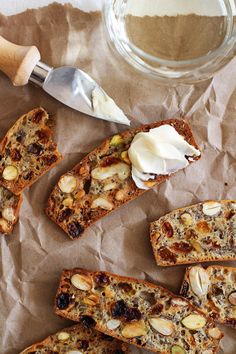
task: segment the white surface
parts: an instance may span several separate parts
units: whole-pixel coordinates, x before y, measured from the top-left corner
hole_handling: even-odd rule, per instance
[[[130,0],[130,7],[132,4],[132,14],[140,16],[157,14],[161,16],[166,14],[171,15],[175,15],[179,13],[181,8],[181,14],[195,13],[203,15],[213,16],[222,14],[220,3],[224,2],[221,0],[181,0]],[[111,1],[109,0],[39,0],[0,0],[0,12],[6,15],[10,15],[18,13],[30,8],[35,8],[45,6],[55,1],[62,4],[69,3],[85,11],[90,11],[101,10],[103,1]],[[234,14],[236,14],[235,0],[230,0],[231,3],[234,10]]]

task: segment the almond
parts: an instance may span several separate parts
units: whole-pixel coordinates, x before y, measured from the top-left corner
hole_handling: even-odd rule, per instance
[[[210,282],[209,277],[205,269],[200,266],[194,266],[196,267],[192,267],[189,272],[189,279],[192,290],[197,296],[203,296],[207,295],[208,291],[208,286],[209,288]]]
[[[18,171],[16,167],[11,165],[8,166],[4,168],[6,169],[3,170],[3,174],[2,175],[5,180],[10,181],[15,180],[18,176]]]
[[[184,307],[189,305],[187,301],[186,301],[181,298],[172,298],[171,303],[172,305],[177,306],[182,306]]]
[[[113,209],[114,205],[110,202],[107,200],[103,198],[100,197],[96,199],[92,202],[91,207],[93,209],[100,207],[102,209],[107,210],[109,211]]]
[[[93,170],[92,170],[91,174],[94,179],[99,180],[103,180],[111,177],[117,174],[120,180],[124,180],[130,176],[130,166],[122,162],[118,162],[120,163],[112,164],[111,166],[103,167],[98,167]]]
[[[192,314],[186,317],[182,320],[182,324],[187,328],[191,330],[197,330],[202,328],[206,325],[206,321],[205,317],[202,316],[197,314]]]
[[[166,336],[170,336],[172,334],[174,330],[174,326],[173,322],[170,321],[163,318],[153,317],[149,319],[149,322],[152,328],[161,334]]]
[[[16,220],[15,213],[14,214],[14,209],[9,207],[10,208],[4,208],[2,212],[2,217],[8,221],[13,222]]]
[[[119,135],[115,135],[115,137],[114,135],[110,141],[110,146],[115,146],[123,144],[124,142],[123,138]]]
[[[6,220],[2,219],[0,219],[0,227],[3,231],[4,232],[8,232],[9,230],[8,224]]]
[[[121,324],[121,321],[119,320],[111,319],[113,320],[109,320],[107,323],[107,328],[110,330],[114,330],[118,328]]]
[[[229,295],[228,299],[231,305],[232,305],[236,306],[236,291],[233,292]]]
[[[193,224],[193,220],[192,216],[188,213],[185,213],[181,215],[180,218],[182,223],[186,226],[191,226]]]
[[[222,334],[220,330],[216,327],[215,328],[211,328],[208,330],[208,334],[213,338],[215,339],[219,339],[222,338]]]
[[[66,332],[61,332],[59,333],[58,333],[57,337],[59,341],[64,341],[69,339],[70,337],[70,335]]]
[[[171,349],[171,354],[186,354],[186,352],[182,347],[178,345],[174,345]]]
[[[83,302],[87,305],[92,306],[96,306],[99,302],[99,296],[94,294],[91,295],[83,299]]]
[[[80,274],[76,274],[71,277],[71,282],[73,286],[80,290],[84,291],[88,291],[92,289],[92,279],[88,276]]]
[[[72,193],[76,188],[77,183],[76,178],[70,175],[62,176],[58,183],[60,190],[64,193]]]
[[[136,321],[138,322],[133,322],[129,324],[126,325],[122,330],[122,336],[125,338],[129,339],[146,335],[148,331],[148,330],[144,322],[145,321]]]
[[[203,213],[208,216],[214,216],[218,215],[221,211],[221,204],[217,202],[210,201],[203,204]]]

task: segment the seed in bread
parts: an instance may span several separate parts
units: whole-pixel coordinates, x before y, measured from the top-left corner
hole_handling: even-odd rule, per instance
[[[103,272],[91,272],[80,269],[72,269],[63,272],[55,300],[55,312],[61,316],[81,323],[88,327],[92,327],[110,336],[156,353],[168,354],[183,353],[216,353],[222,334],[211,319],[205,315],[184,298],[175,295],[166,289],[147,282]],[[219,332],[218,338],[209,334]]]
[[[96,354],[123,354],[128,353],[128,348],[127,344],[121,342],[111,337],[102,334],[92,329],[86,328],[79,324],[72,327],[67,328],[60,331],[55,334],[51,335],[44,340],[40,342],[29,347],[19,354],[31,354],[35,353],[40,354],[58,353],[63,354],[94,354],[96,349]]]
[[[188,123],[182,120],[173,119],[143,126],[137,129],[127,131],[108,139],[99,147],[92,152],[70,171],[61,177],[58,183],[53,190],[49,198],[46,210],[47,215],[63,229],[71,239],[79,238],[88,227],[99,219],[126,203],[134,199],[146,191],[143,189],[139,189],[134,182],[131,175],[131,165],[128,154],[128,150],[134,137],[140,132],[148,132],[152,129],[165,125],[171,125],[191,145],[196,149],[197,146]],[[170,176],[164,175],[153,175],[153,179],[145,181],[146,186],[150,188],[166,180]],[[190,162],[198,160],[199,156],[185,158]]]
[[[21,195],[15,195],[5,188],[1,186],[0,187],[0,233],[8,235],[12,233],[14,225],[17,223],[19,214],[20,207],[23,199]]]
[[[236,260],[236,201],[232,200],[224,200],[222,201],[209,201],[190,206],[180,209],[175,210],[151,223],[150,234],[153,250],[157,264],[161,266],[170,266],[179,264],[183,264],[212,261]]]
[[[236,328],[236,268],[221,266],[211,266],[204,268],[200,265],[187,268],[180,293],[207,314],[215,320],[221,323],[229,325]]]
[[[0,184],[15,194],[21,193],[24,189],[32,184],[41,176],[45,173],[61,160],[61,156],[57,149],[55,144],[52,139],[52,131],[49,126],[50,120],[47,112],[42,108],[37,108],[19,118],[13,126],[7,133],[0,144]]]

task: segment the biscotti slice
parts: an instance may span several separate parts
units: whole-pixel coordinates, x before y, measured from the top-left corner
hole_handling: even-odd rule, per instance
[[[52,131],[49,126],[50,120],[47,112],[42,108],[37,108],[19,118],[13,126],[8,132],[0,144],[0,184],[8,189],[14,194],[18,194],[33,183],[57,163],[61,160],[61,156],[57,149],[55,144],[52,139]]]
[[[222,334],[213,321],[186,300],[161,287],[147,282],[103,272],[91,272],[80,269],[64,270],[55,300],[55,310],[58,315],[81,323],[89,328],[92,327],[110,336],[156,353],[169,354],[216,353]]]
[[[221,323],[229,325],[236,328],[236,268],[221,266],[211,266],[204,268],[201,266],[195,266],[187,268],[180,293],[207,314],[215,320]]]
[[[53,335],[51,335],[44,340],[38,343],[31,346],[20,353],[21,354],[50,354],[54,353],[61,354],[118,354],[123,354],[128,353],[128,348],[127,344],[121,342],[112,338],[112,337],[104,335],[92,329],[86,328],[79,324],[72,327],[67,328],[60,331]]]
[[[131,175],[132,166],[129,158],[128,151],[135,136],[141,132],[150,132],[152,129],[164,126],[170,127],[183,137],[183,141],[188,143],[196,149],[198,149],[189,126],[186,121],[173,119],[165,121],[142,126],[136,129],[130,130],[105,140],[103,144],[93,151],[70,171],[61,177],[58,183],[53,190],[50,196],[46,210],[47,215],[55,222],[73,239],[80,237],[86,228],[87,228],[96,221],[127,202],[132,200],[145,192],[145,189],[138,188]],[[152,174],[151,179],[144,182],[145,188],[151,187],[164,181],[170,176],[166,175],[158,175]],[[186,160],[190,163],[198,159],[201,156],[185,156]]]
[[[161,266],[170,266],[175,265],[211,261],[215,261],[236,260],[236,201],[230,200],[224,200],[222,201],[210,201],[204,202],[191,206],[175,210],[164,216],[152,223],[150,229],[151,241],[157,264]]]
[[[14,225],[17,223],[19,214],[20,207],[23,199],[21,195],[15,195],[5,188],[1,186],[0,187],[0,233],[8,235],[12,233]]]

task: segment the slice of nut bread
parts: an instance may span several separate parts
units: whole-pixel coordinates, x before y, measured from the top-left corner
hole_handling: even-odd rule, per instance
[[[187,142],[196,148],[197,146],[189,126],[186,121],[173,119],[142,126],[136,129],[130,130],[105,140],[103,144],[93,151],[69,172],[62,176],[50,195],[46,211],[47,215],[55,222],[73,239],[80,237],[86,228],[98,220],[127,202],[132,200],[145,192],[145,190],[137,188],[131,176],[131,166],[128,155],[128,150],[135,135],[140,132],[146,132],[153,128],[168,124],[174,127],[180,135],[182,135]],[[150,187],[167,180],[168,176],[156,175],[154,180],[145,182]],[[200,158],[199,157],[189,159],[189,163]]]
[[[7,133],[0,144],[0,184],[15,194],[18,194],[35,182],[40,177],[61,160],[61,156],[57,149],[55,144],[52,139],[52,131],[49,126],[50,120],[47,112],[42,108],[37,108],[19,118],[13,126]]]
[[[122,354],[128,353],[128,347],[126,344],[119,341],[109,336],[104,335],[92,329],[86,328],[79,324],[72,327],[67,328],[60,331],[55,334],[51,335],[44,340],[40,342],[29,347],[19,354],[48,354],[52,353],[63,354]]]
[[[151,224],[150,230],[150,234],[153,250],[157,264],[161,266],[166,266],[211,261],[215,261],[236,260],[236,200],[224,200],[222,201],[209,201],[190,206],[180,209],[175,210],[157,220]]]
[[[207,317],[189,302],[183,298],[175,295],[166,289],[147,282],[103,272],[91,272],[81,269],[65,270],[62,274],[55,300],[55,312],[61,316],[81,323],[89,328],[92,327],[110,336],[156,353],[170,354],[216,353],[222,334],[215,325],[213,320]]]
[[[229,325],[236,328],[236,268],[221,266],[211,266],[204,268],[201,266],[195,266],[187,268],[180,292],[182,296],[186,297],[189,300],[212,318],[221,323]]]
[[[0,233],[5,234],[7,235],[12,233],[14,225],[17,223],[19,214],[20,207],[23,199],[21,195],[15,195],[4,187],[0,186]]]

